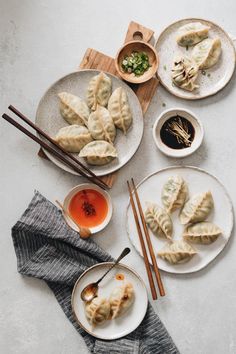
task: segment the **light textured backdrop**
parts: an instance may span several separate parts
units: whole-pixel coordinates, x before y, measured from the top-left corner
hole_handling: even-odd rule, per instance
[[[139,1],[81,0],[0,0],[0,114],[4,112],[10,103],[17,107],[33,119],[40,98],[48,86],[60,77],[75,70],[87,47],[91,47],[113,56],[122,43],[130,20],[136,21],[155,30],[156,37],[165,26],[178,19],[189,17],[202,17],[216,22],[236,37],[235,15],[236,9],[236,0],[197,0],[162,1],[152,0]],[[0,198],[1,204],[0,271],[0,354],[85,354],[87,350],[83,341],[63,314],[52,293],[42,281],[22,278],[16,272],[16,261],[9,230],[26,207],[36,188],[53,202],[57,198],[62,200],[69,189],[82,181],[80,178],[67,174],[51,164],[37,157],[38,146],[3,121],[0,121]],[[95,236],[96,241],[115,257],[129,243],[125,230],[125,208],[127,201],[126,179],[132,176],[138,181],[153,171],[170,165],[189,164],[203,168],[219,177],[229,191],[236,207],[236,137],[236,103],[235,76],[228,86],[214,97],[196,102],[186,102],[173,97],[163,89],[159,88],[145,117],[145,134],[139,150],[130,163],[119,172],[118,180],[111,192],[114,203],[114,215],[111,223],[104,232]],[[236,354],[236,264],[235,260],[236,248],[234,233],[231,240],[225,250],[210,266],[194,275],[182,276],[162,274],[167,296],[154,304],[155,309],[166,326],[182,354]],[[201,119],[205,129],[205,142],[198,152],[191,157],[179,161],[162,156],[152,141],[151,128],[156,118],[163,109],[163,101],[167,108],[178,106],[192,109]],[[140,273],[148,284],[143,262],[134,250],[126,262]]]

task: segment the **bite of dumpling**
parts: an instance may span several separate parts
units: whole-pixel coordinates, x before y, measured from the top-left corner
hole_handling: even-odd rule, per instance
[[[109,317],[110,315],[110,303],[107,299],[99,297],[95,297],[91,302],[85,303],[85,313],[88,320],[91,325],[94,326],[103,324]]]
[[[177,33],[177,39],[176,37],[177,43],[181,46],[192,46],[200,42],[204,39],[208,37],[208,33],[210,29],[210,27],[202,24],[201,22],[191,22],[193,23],[188,23],[180,27]]]
[[[114,146],[111,144],[105,141],[101,140],[97,140],[91,142],[84,147],[79,153],[79,157],[84,157],[86,160],[88,164],[95,165],[104,165],[109,163],[113,160],[118,156],[117,152]]]
[[[200,86],[195,83],[198,76],[199,70],[198,66],[194,60],[185,56],[181,57],[178,56],[174,61],[171,77],[174,84],[182,89],[189,91],[192,91]]]
[[[116,127],[120,129],[126,134],[128,130],[132,124],[133,118],[132,119],[132,114],[128,100],[128,97],[126,91],[121,87],[120,87],[115,90],[114,91],[111,96],[108,103],[108,109],[111,116]]]
[[[66,92],[62,92],[58,94],[58,95],[60,99],[60,110],[61,114],[63,117],[69,124],[86,125],[89,117],[89,109],[86,103],[80,98],[70,93]]]
[[[188,196],[188,188],[186,183],[182,177],[178,175],[170,177],[164,185],[162,191],[162,196],[161,196],[163,204],[168,213],[170,213],[183,206]]]
[[[94,76],[89,82],[87,92],[87,101],[88,107],[92,110],[96,110],[97,106],[98,105],[106,107],[110,96],[111,94],[112,86],[112,82],[109,76],[102,72],[98,73],[100,74]]]
[[[158,256],[169,263],[174,265],[176,264],[180,264],[184,263],[188,261],[197,253],[195,249],[190,245],[186,242],[182,240],[178,240],[170,244],[170,243],[166,244],[163,249],[159,252],[158,251]]]
[[[108,143],[113,143],[115,139],[116,135],[116,129],[112,119],[107,109],[99,105],[98,104],[96,111],[92,112],[89,117],[88,122],[88,128],[94,140],[104,140],[110,142]]]
[[[207,69],[211,67],[217,63],[220,57],[221,53],[221,42],[219,38],[207,38],[200,43],[195,46],[192,52],[192,56],[195,61],[201,70],[202,69]]]
[[[214,203],[212,195],[210,191],[206,192],[205,192],[198,194],[197,194],[190,198],[186,203],[180,213],[180,220],[181,224],[195,223],[198,222],[206,220],[206,219],[212,210],[214,206]]]
[[[67,126],[60,129],[54,139],[58,144],[68,152],[77,153],[86,145],[93,140],[91,135],[87,128],[85,126],[75,125],[69,125],[71,126]]]
[[[122,315],[130,308],[134,301],[135,296],[133,286],[131,283],[126,283],[118,287],[114,288],[110,296],[110,303],[111,313],[112,319],[116,318]]]
[[[148,226],[152,231],[155,235],[169,239],[171,239],[172,238],[173,228],[172,220],[166,210],[165,210],[159,206],[157,204],[148,202],[147,204],[147,208],[145,212],[145,220]]]
[[[184,229],[183,235],[183,239],[190,242],[194,243],[203,244],[210,244],[214,242],[222,233],[222,230],[216,225],[211,222],[207,221],[202,221],[204,222],[201,222],[189,225]]]

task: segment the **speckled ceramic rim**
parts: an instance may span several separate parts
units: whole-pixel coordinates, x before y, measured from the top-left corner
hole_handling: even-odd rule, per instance
[[[64,75],[64,76],[57,80],[47,88],[40,100],[37,107],[36,116],[36,120],[38,115],[38,111],[42,101],[45,99],[45,94],[46,96],[47,92],[51,90],[53,86],[59,82],[59,81],[72,74],[80,72],[93,72],[97,75],[97,72],[102,72],[115,79],[115,80],[119,80],[121,81],[127,86],[128,90],[132,91],[137,100],[137,104],[139,105],[140,114],[142,117],[142,133],[140,139],[137,143],[133,152],[133,153],[126,162],[116,166],[111,169],[112,170],[106,171],[97,171],[96,174],[98,176],[104,176],[108,175],[117,171],[127,164],[133,157],[136,153],[141,143],[143,137],[144,129],[144,115],[139,101],[138,98],[133,91],[125,81],[120,79],[120,78],[108,72],[100,70],[94,69],[79,69],[81,70],[71,72],[68,74]],[[63,162],[57,163],[51,159],[52,154],[47,151],[48,150],[43,149],[43,151],[50,161],[55,165],[61,169],[71,174],[79,176],[81,176],[71,168],[70,168],[69,172],[67,169],[62,168]],[[39,133],[36,133],[39,138],[42,138]],[[105,166],[104,164],[104,169],[106,166],[106,164]],[[110,165],[108,164],[107,164],[108,167]]]
[[[200,18],[184,18],[186,19],[181,19],[176,21],[172,23],[161,32],[156,41],[154,47],[156,48],[160,39],[170,27],[179,23],[179,22],[186,21],[203,21],[217,28],[221,31],[222,31],[229,41],[233,49],[234,53],[234,68],[232,72],[231,76],[225,84],[221,88],[217,89],[211,93],[200,97],[199,96],[193,97],[186,97],[173,91],[164,83],[162,81],[157,72],[156,75],[158,79],[162,85],[168,91],[175,96],[181,98],[188,100],[198,100],[209,97],[214,95],[220,91],[231,81],[233,74],[235,70],[236,54],[236,50],[233,41],[225,30],[214,22]]]
[[[161,152],[166,155],[172,157],[179,158],[183,158],[192,154],[201,146],[203,139],[204,135],[204,131],[203,126],[201,122],[194,114],[194,113],[189,110],[182,108],[177,107],[163,111],[157,119],[154,124],[152,134],[156,145]],[[191,122],[195,129],[195,135],[193,141],[195,141],[195,147],[191,146],[190,148],[181,149],[174,149],[170,148],[166,145],[161,143],[160,132],[161,128],[165,122],[167,120],[170,118],[169,113],[173,112],[173,115],[179,114],[188,120],[190,120],[189,117],[190,116],[194,123]],[[199,129],[198,135],[196,133],[196,125]]]
[[[63,204],[64,208],[68,211],[68,207],[71,200],[75,194],[82,190],[87,189],[92,189],[99,192],[106,200],[108,206],[108,210],[107,215],[102,223],[98,225],[95,227],[91,227],[90,230],[92,234],[96,233],[102,230],[107,226],[111,219],[113,210],[111,198],[109,194],[104,190],[98,186],[90,183],[84,183],[76,186],[69,191],[64,200]],[[75,228],[72,227],[69,222],[67,217],[64,212],[62,212],[65,219],[68,225],[76,231],[79,232],[75,224]]]
[[[158,69],[159,63],[159,58],[156,49],[152,45],[147,42],[140,40],[134,40],[126,43],[122,46],[116,55],[115,60],[115,66],[117,71],[124,81],[136,84],[140,84],[148,81],[154,76]],[[147,46],[153,53],[155,57],[156,62],[154,68],[152,65],[151,70],[149,67],[150,73],[144,81],[142,78],[142,76],[140,76],[140,82],[137,78],[133,79],[130,76],[129,80],[128,80],[122,76],[122,72],[120,67],[118,63],[118,61],[120,54],[125,48],[131,44],[135,44],[136,43],[142,43],[142,44]]]
[[[144,316],[145,318],[146,311],[145,312],[143,317],[138,323],[137,321],[137,326],[129,332],[121,336],[118,336],[114,338],[102,337],[97,336],[82,325],[77,316],[74,309],[75,295],[76,288],[78,285],[81,279],[89,272],[93,269],[100,267],[100,266],[109,265],[109,266],[113,264],[113,262],[102,262],[104,263],[99,263],[89,268],[83,273],[81,275],[76,282],[73,289],[71,299],[71,305],[73,314],[78,324],[88,333],[94,337],[105,340],[112,340],[120,338],[132,332],[140,325],[143,320]],[[119,267],[123,268],[131,272],[138,279],[145,291],[146,296],[144,300],[142,301],[146,302],[146,310],[147,310],[148,303],[148,299],[147,290],[144,282],[138,274],[138,273],[128,266],[121,263],[118,263]]]
[[[234,211],[232,202],[228,193],[225,187],[221,181],[215,176],[203,169],[193,166],[171,166],[159,170],[152,173],[147,176],[138,183],[136,187],[139,188],[141,184],[142,184],[152,176],[162,172],[162,171],[166,171],[178,168],[187,169],[187,168],[199,171],[204,173],[208,175],[217,181],[220,185],[224,191],[227,198],[230,206],[231,208],[231,224],[229,234],[229,238],[228,236],[227,241],[217,255],[205,265],[198,269],[194,271],[188,271],[179,273],[173,270],[174,271],[169,271],[165,270],[160,267],[159,268],[163,271],[167,273],[181,275],[186,274],[190,274],[195,273],[201,270],[206,267],[216,259],[219,254],[223,251],[229,240],[232,234],[232,232],[234,225]],[[128,211],[130,203],[130,197],[128,200],[128,204],[126,210],[126,231],[130,241],[140,256],[143,257],[143,256],[135,246],[130,238],[128,226]]]

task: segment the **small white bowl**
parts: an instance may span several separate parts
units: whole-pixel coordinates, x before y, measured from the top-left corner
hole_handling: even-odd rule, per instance
[[[160,151],[166,155],[171,157],[180,158],[185,157],[190,155],[198,149],[203,141],[204,131],[201,121],[190,111],[185,109],[179,108],[175,108],[173,109],[169,109],[164,111],[157,119],[153,127],[153,137],[156,144]],[[169,147],[163,143],[160,136],[160,132],[163,125],[168,119],[177,115],[187,119],[194,127],[195,133],[193,141],[190,147],[185,148],[181,149],[174,149]]]
[[[112,216],[112,209],[113,211],[111,198],[110,196],[106,191],[94,184],[89,183],[85,183],[83,184],[77,185],[77,186],[70,190],[66,197],[65,197],[63,205],[65,209],[69,212],[68,208],[70,202],[74,195],[78,193],[80,191],[86,189],[92,189],[97,191],[102,194],[105,199],[106,199],[108,207],[108,210],[107,215],[103,222],[95,227],[91,227],[90,230],[92,234],[93,234],[102,230],[107,226]],[[68,225],[77,232],[79,231],[77,227],[65,213],[63,213],[63,215]]]

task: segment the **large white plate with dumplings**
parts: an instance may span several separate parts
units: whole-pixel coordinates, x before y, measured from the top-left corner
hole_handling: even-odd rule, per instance
[[[204,245],[189,243],[198,253],[187,263],[172,265],[157,256],[157,262],[160,269],[172,273],[189,273],[198,271],[205,267],[217,257],[227,244],[232,232],[234,220],[232,203],[228,194],[224,186],[216,177],[204,170],[196,167],[186,166],[182,167],[169,167],[158,171],[148,176],[138,184],[138,191],[144,212],[146,207],[145,202],[153,202],[162,207],[161,194],[162,188],[169,177],[176,175],[180,175],[187,183],[189,191],[189,196],[206,191],[211,191],[214,201],[214,209],[206,220],[211,221],[220,227],[223,232],[216,241],[208,245]],[[141,256],[142,252],[131,207],[129,202],[127,209],[126,222],[127,232],[130,240]],[[170,215],[173,222],[173,240],[177,240],[181,239],[184,226],[179,223],[179,209]],[[161,250],[166,242],[163,238],[157,237],[149,231],[155,254]]]
[[[86,92],[90,79],[101,72],[97,70],[81,70],[67,75],[55,82],[46,92],[41,99],[38,106],[36,116],[36,124],[50,136],[53,138],[62,127],[68,126],[68,124],[60,114],[58,93],[65,91],[78,96],[86,101]],[[122,87],[126,91],[133,116],[133,123],[125,136],[118,128],[117,131],[117,135],[114,144],[118,153],[118,158],[106,165],[102,166],[96,166],[88,165],[84,159],[80,158],[81,162],[89,167],[96,175],[101,176],[111,173],[119,169],[123,166],[130,160],[137,150],[140,144],[143,134],[144,124],[142,110],[138,99],[134,92],[127,84],[116,77],[116,76],[106,73],[112,80],[112,93],[117,87]],[[43,151],[52,162],[64,170],[73,174],[77,174],[74,170],[68,167],[45,150]],[[73,155],[78,158],[78,153]]]
[[[226,86],[233,74],[235,67],[236,54],[234,45],[228,34],[219,26],[213,22],[201,19],[191,18],[176,21],[166,28],[160,35],[156,42],[155,47],[159,56],[159,60],[160,62],[158,70],[158,77],[161,83],[169,92],[178,97],[190,100],[195,100],[204,98],[215,94]],[[203,71],[204,75],[200,72],[196,82],[200,87],[191,92],[179,88],[172,83],[171,76],[171,71],[175,55],[182,54],[187,56],[191,56],[192,47],[188,47],[188,50],[184,47],[179,46],[176,41],[176,35],[179,28],[184,25],[193,22],[201,22],[202,24],[210,27],[209,34],[209,38],[214,38],[218,37],[221,41],[222,51],[219,61],[212,67]]]
[[[87,332],[95,337],[106,340],[112,340],[120,338],[130,333],[136,329],[142,321],[146,313],[148,304],[148,299],[145,284],[136,272],[124,264],[119,264],[114,267],[102,281],[99,285],[98,296],[100,296],[108,299],[111,293],[114,288],[123,284],[123,282],[129,282],[133,285],[134,291],[134,301],[130,308],[121,316],[111,320],[109,319],[102,324],[94,327],[91,326],[86,317],[84,309],[84,303],[81,299],[80,294],[84,287],[90,283],[97,281],[107,270],[112,264],[111,262],[105,262],[94,265],[84,272],[76,282],[72,295],[72,308],[76,319],[80,326]],[[121,273],[124,277],[124,280],[117,280],[115,276]]]

